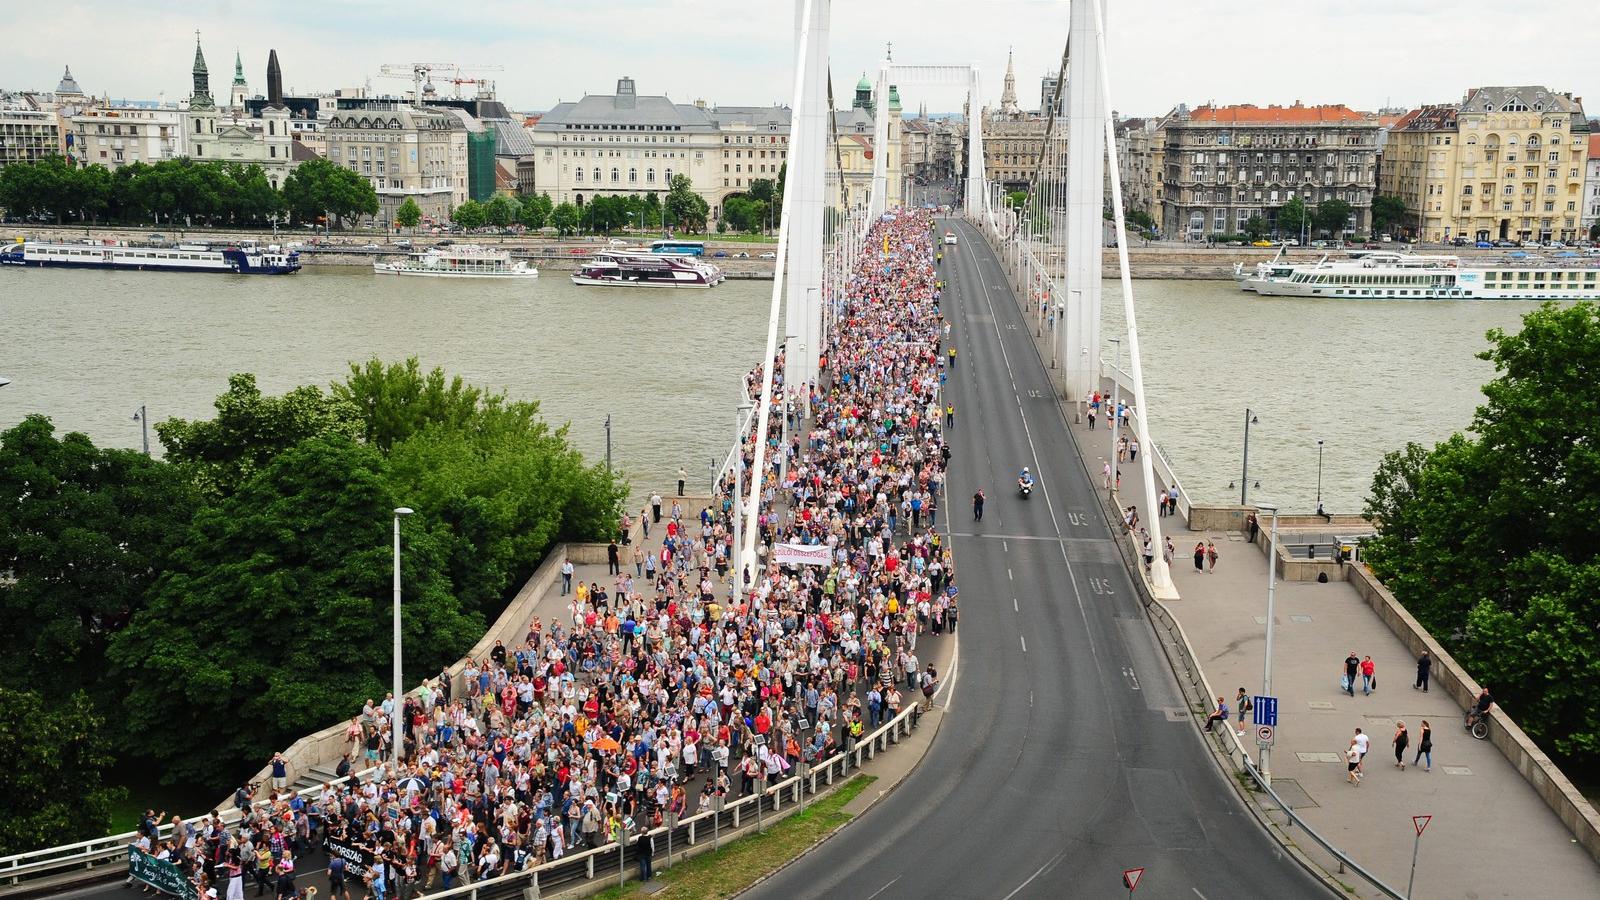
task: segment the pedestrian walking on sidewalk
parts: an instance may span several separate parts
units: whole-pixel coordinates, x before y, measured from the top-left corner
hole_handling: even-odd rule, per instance
[[[953,429],[955,425],[955,405],[952,403],[946,405],[945,416],[945,425],[946,429]]]
[[[661,520],[662,498],[659,492],[653,492],[650,498],[650,502],[652,510],[653,519],[655,523],[659,523]]]
[[[614,539],[608,545],[607,549],[608,557],[608,574],[615,575],[620,574],[620,560],[619,558],[620,548]]]
[[[1360,770],[1364,775],[1364,759],[1370,749],[1370,736],[1366,735],[1361,728],[1357,727],[1355,731],[1353,740],[1359,752],[1358,762],[1360,765]]]
[[[1137,462],[1138,455],[1140,450],[1140,446],[1138,442],[1137,437],[1133,437],[1128,443],[1129,459],[1130,462]]]
[[[1165,545],[1163,551],[1163,559],[1170,573],[1170,570],[1175,558],[1175,547],[1170,535],[1164,538]]]
[[[1238,723],[1237,734],[1241,736],[1245,734],[1244,724],[1247,713],[1253,711],[1253,701],[1245,687],[1241,686],[1238,690],[1236,697],[1237,719]]]
[[[572,580],[574,572],[574,566],[569,557],[565,558],[561,566],[561,577],[562,581],[561,594],[563,597],[572,591]]]
[[[1432,731],[1430,723],[1425,719],[1421,721],[1419,741],[1413,762],[1415,766],[1426,756],[1426,771],[1431,772]]]
[[[983,517],[985,498],[984,492],[979,488],[973,496],[973,513],[975,521],[981,521]]]
[[[1354,697],[1354,688],[1358,674],[1360,664],[1360,660],[1352,649],[1344,661],[1344,670],[1342,686],[1350,696]]]
[[[1419,689],[1424,692],[1428,692],[1433,660],[1428,650],[1423,650],[1417,661],[1417,671],[1414,689]]]
[[[1345,752],[1345,756],[1347,763],[1347,782],[1359,787],[1361,776],[1359,769],[1361,755],[1356,743],[1353,740]]]
[[[1095,430],[1096,422],[1096,416],[1097,412],[1095,406],[1091,405],[1087,412],[1087,420],[1089,430]]]
[[[1206,544],[1207,573],[1214,573],[1219,554],[1213,541],[1207,539]]]
[[[1369,654],[1362,660],[1360,668],[1361,668],[1363,691],[1364,695],[1369,695],[1377,686],[1375,675],[1375,664]]]
[[[1197,573],[1203,573],[1206,555],[1206,550],[1205,543],[1202,541],[1196,543],[1193,553],[1194,565]]]
[[[1392,739],[1397,768],[1405,770],[1404,754],[1409,744],[1409,735],[1405,723],[1397,720],[1395,733]]]
[[[1248,539],[1251,544],[1255,544],[1260,530],[1260,525],[1256,512],[1251,512],[1247,517],[1246,523],[1248,534]]]

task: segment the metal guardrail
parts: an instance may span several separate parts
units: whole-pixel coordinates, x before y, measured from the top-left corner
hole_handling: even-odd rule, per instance
[[[805,775],[796,774],[717,810],[682,819],[673,828],[662,827],[649,832],[655,837],[658,856],[667,853],[669,840],[672,852],[702,846],[708,838],[718,842],[722,830],[736,832],[767,811],[775,812],[802,802],[802,793],[808,797],[826,791],[838,780],[897,743],[921,724],[920,698],[912,698],[911,706],[852,746],[819,764],[805,766]],[[0,896],[27,892],[30,883],[78,870],[83,876],[65,883],[113,878],[124,872],[128,845],[134,840],[136,832],[122,834],[0,858]],[[495,900],[521,895],[530,888],[534,897],[542,890],[604,876],[638,860],[630,844],[618,858],[618,846],[613,843],[585,852],[569,855],[534,868],[429,894],[429,898],[465,898],[469,900]],[[241,818],[237,809],[221,814],[226,824],[233,825]],[[300,792],[309,799],[320,795],[320,787]],[[357,775],[366,777],[377,770],[367,769]],[[943,682],[936,686],[935,696],[942,692]]]
[[[99,877],[104,873],[95,870],[121,870],[118,864],[125,865],[128,846],[138,837],[136,830],[101,838],[0,857],[0,896],[19,892],[18,887],[25,889],[30,882],[37,882],[78,871],[84,874],[84,880]],[[232,806],[218,812],[225,825],[233,826],[243,817],[240,810]],[[359,780],[367,781],[384,767],[372,767],[352,774]],[[301,796],[311,800],[320,797],[323,789],[319,786],[300,791]],[[172,833],[172,825],[160,822],[159,835],[164,838]],[[209,818],[209,813],[185,819],[185,823],[194,824]],[[264,799],[253,802],[252,808],[266,807],[270,801]]]

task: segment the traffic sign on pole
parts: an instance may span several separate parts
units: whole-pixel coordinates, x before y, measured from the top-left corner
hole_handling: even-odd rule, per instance
[[[1416,834],[1414,841],[1414,845],[1409,878],[1405,896],[1410,899],[1413,895],[1416,870],[1420,846],[1420,837],[1432,819],[1432,815],[1419,815],[1412,818]]]
[[[1278,722],[1278,698],[1269,696],[1258,696],[1252,697],[1253,724],[1260,725],[1276,726]]]
[[[1264,724],[1256,726],[1256,734],[1257,742],[1259,747],[1270,747],[1274,746],[1275,740],[1275,726]]]
[[[1431,821],[1432,815],[1420,815],[1412,817],[1417,836],[1421,835]]]
[[[1123,883],[1131,895],[1136,888],[1145,870],[1143,867],[1139,867],[1126,870],[1123,873]]]

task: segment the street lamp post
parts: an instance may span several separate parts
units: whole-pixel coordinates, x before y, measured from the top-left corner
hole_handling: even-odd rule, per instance
[[[1250,425],[1258,422],[1258,418],[1252,415],[1251,411],[1248,407],[1245,412],[1245,424],[1243,454],[1243,466],[1240,487],[1240,506],[1247,505],[1247,493],[1249,484],[1248,477],[1248,466]]]
[[[148,436],[148,419],[146,405],[141,405],[138,410],[133,416],[133,420],[140,422],[142,435],[142,445],[143,451],[147,458],[151,456],[150,446]],[[0,382],[0,386],[3,386],[3,382]]]
[[[1323,512],[1323,508],[1321,499],[1322,477],[1324,440],[1320,439],[1317,441],[1318,453],[1317,488],[1316,497],[1317,511],[1319,515]]]
[[[1274,638],[1274,601],[1275,593],[1277,520],[1278,508],[1273,504],[1258,504],[1258,509],[1271,512],[1272,517],[1268,553],[1268,578],[1264,664],[1261,690],[1263,696],[1272,697],[1271,679]],[[1264,782],[1269,788],[1271,784],[1270,747],[1261,747],[1259,768]]]
[[[392,761],[395,765],[397,775],[403,740],[403,703],[401,609],[401,565],[400,524],[403,517],[412,515],[414,511],[408,507],[398,507],[393,510],[393,708],[391,716]]]

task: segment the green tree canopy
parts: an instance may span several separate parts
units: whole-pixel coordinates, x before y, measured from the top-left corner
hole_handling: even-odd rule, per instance
[[[484,210],[487,223],[498,228],[505,228],[517,221],[520,213],[520,203],[516,199],[505,194],[497,193],[484,204]]]
[[[1290,199],[1277,211],[1276,222],[1278,233],[1282,236],[1298,236],[1302,230],[1309,222],[1306,206],[1301,198],[1295,197]]]
[[[105,642],[143,605],[145,595],[196,509],[194,492],[178,470],[135,451],[96,448],[84,434],[71,432],[58,440],[49,418],[34,414],[0,436],[0,570],[9,574],[0,583],[0,683],[40,689],[48,700],[58,701],[77,690],[89,690],[102,700],[115,699],[119,690],[105,680]]]
[[[470,231],[483,227],[487,222],[487,213],[485,207],[477,201],[468,199],[454,209],[451,214],[452,222],[464,229]]]
[[[1253,241],[1260,240],[1265,234],[1267,230],[1267,223],[1258,215],[1253,215],[1248,218],[1243,227],[1245,234]]]
[[[1315,223],[1317,228],[1333,238],[1339,238],[1349,227],[1349,221],[1352,210],[1350,204],[1345,201],[1337,199],[1326,200],[1319,204],[1315,211]]]
[[[416,228],[421,220],[422,212],[414,198],[408,196],[397,208],[395,214],[395,224],[400,227],[407,228]]]
[[[324,393],[315,386],[301,386],[279,397],[263,396],[252,373],[231,375],[228,390],[215,401],[217,416],[209,420],[169,419],[155,425],[169,461],[184,467],[204,491],[225,496],[232,493],[278,455],[306,439],[322,435],[360,436],[363,429],[362,411],[347,402]]]
[[[367,179],[357,173],[324,159],[314,159],[299,164],[285,180],[282,189],[284,207],[297,221],[313,223],[325,214],[338,219],[342,227],[343,220],[361,215],[376,215],[379,208],[375,190]]]
[[[709,207],[706,201],[694,191],[693,184],[689,176],[680,173],[673,176],[670,182],[667,197],[664,204],[666,217],[673,227],[690,232],[701,232],[705,230]]]
[[[228,784],[310,729],[346,718],[364,697],[381,698],[389,681],[391,518],[399,499],[389,488],[382,455],[343,436],[314,437],[276,456],[230,497],[198,514],[145,608],[112,640],[110,656],[125,694],[126,727],[140,753],[160,763],[164,780],[187,779],[218,786]],[[408,684],[454,660],[482,634],[483,617],[461,608],[441,570],[442,552],[429,532],[426,510],[419,510],[404,542],[403,633]]]
[[[571,202],[564,202],[554,208],[551,214],[549,224],[557,229],[558,234],[563,237],[574,233],[578,228],[580,221],[579,211]]]
[[[548,223],[553,206],[551,199],[547,193],[541,195],[531,196],[524,198],[519,211],[519,222],[530,230],[540,230]]]
[[[1494,363],[1498,376],[1484,387],[1485,400],[1472,420],[1470,434],[1457,434],[1429,450],[1414,444],[1387,456],[1376,474],[1367,512],[1381,527],[1362,555],[1405,605],[1540,743],[1563,755],[1591,762],[1600,757],[1600,664],[1600,395],[1593,387],[1600,376],[1600,308],[1586,301],[1564,307],[1549,303],[1525,316],[1521,332],[1489,331],[1492,347],[1479,356]]]
[[[0,855],[15,854],[45,846],[55,846],[106,835],[110,828],[112,807],[125,795],[122,789],[105,787],[105,775],[112,763],[111,734],[85,695],[75,694],[58,703],[46,703],[38,694],[0,686],[0,757],[7,761],[0,768],[0,795],[6,799],[7,814],[0,817]]]
[[[1373,232],[1387,231],[1404,222],[1407,215],[1406,205],[1403,199],[1392,195],[1379,195],[1373,198],[1372,209]]]

